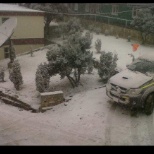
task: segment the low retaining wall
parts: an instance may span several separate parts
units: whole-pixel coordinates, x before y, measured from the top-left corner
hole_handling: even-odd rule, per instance
[[[45,92],[40,94],[41,96],[41,104],[40,108],[52,106],[63,102],[64,100],[64,96],[62,91],[56,91],[54,92]]]

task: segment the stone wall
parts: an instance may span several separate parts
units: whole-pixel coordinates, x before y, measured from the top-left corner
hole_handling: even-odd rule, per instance
[[[56,91],[54,92],[45,92],[40,94],[41,96],[41,104],[40,108],[52,106],[63,102],[64,100],[63,92],[61,91]]]

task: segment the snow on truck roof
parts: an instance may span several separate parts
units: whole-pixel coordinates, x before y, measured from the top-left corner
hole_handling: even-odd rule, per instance
[[[31,9],[21,6],[14,4],[1,4],[0,2],[0,12],[5,12],[3,11],[7,12],[5,11],[10,12],[10,11],[17,12],[45,12],[43,11],[42,11]]]
[[[140,56],[139,55],[139,59],[144,59],[150,61],[154,61],[154,53],[146,53],[148,54],[144,54]]]

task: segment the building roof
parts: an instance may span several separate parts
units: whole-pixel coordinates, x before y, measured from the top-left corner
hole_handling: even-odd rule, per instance
[[[14,4],[4,4],[0,3],[0,12],[45,12],[43,11],[31,9],[21,6]]]

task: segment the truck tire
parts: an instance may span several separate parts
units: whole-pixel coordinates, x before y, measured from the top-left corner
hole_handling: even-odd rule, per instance
[[[144,111],[146,115],[151,115],[153,113],[154,103],[154,93],[150,93],[147,97],[145,101],[144,107]]]

